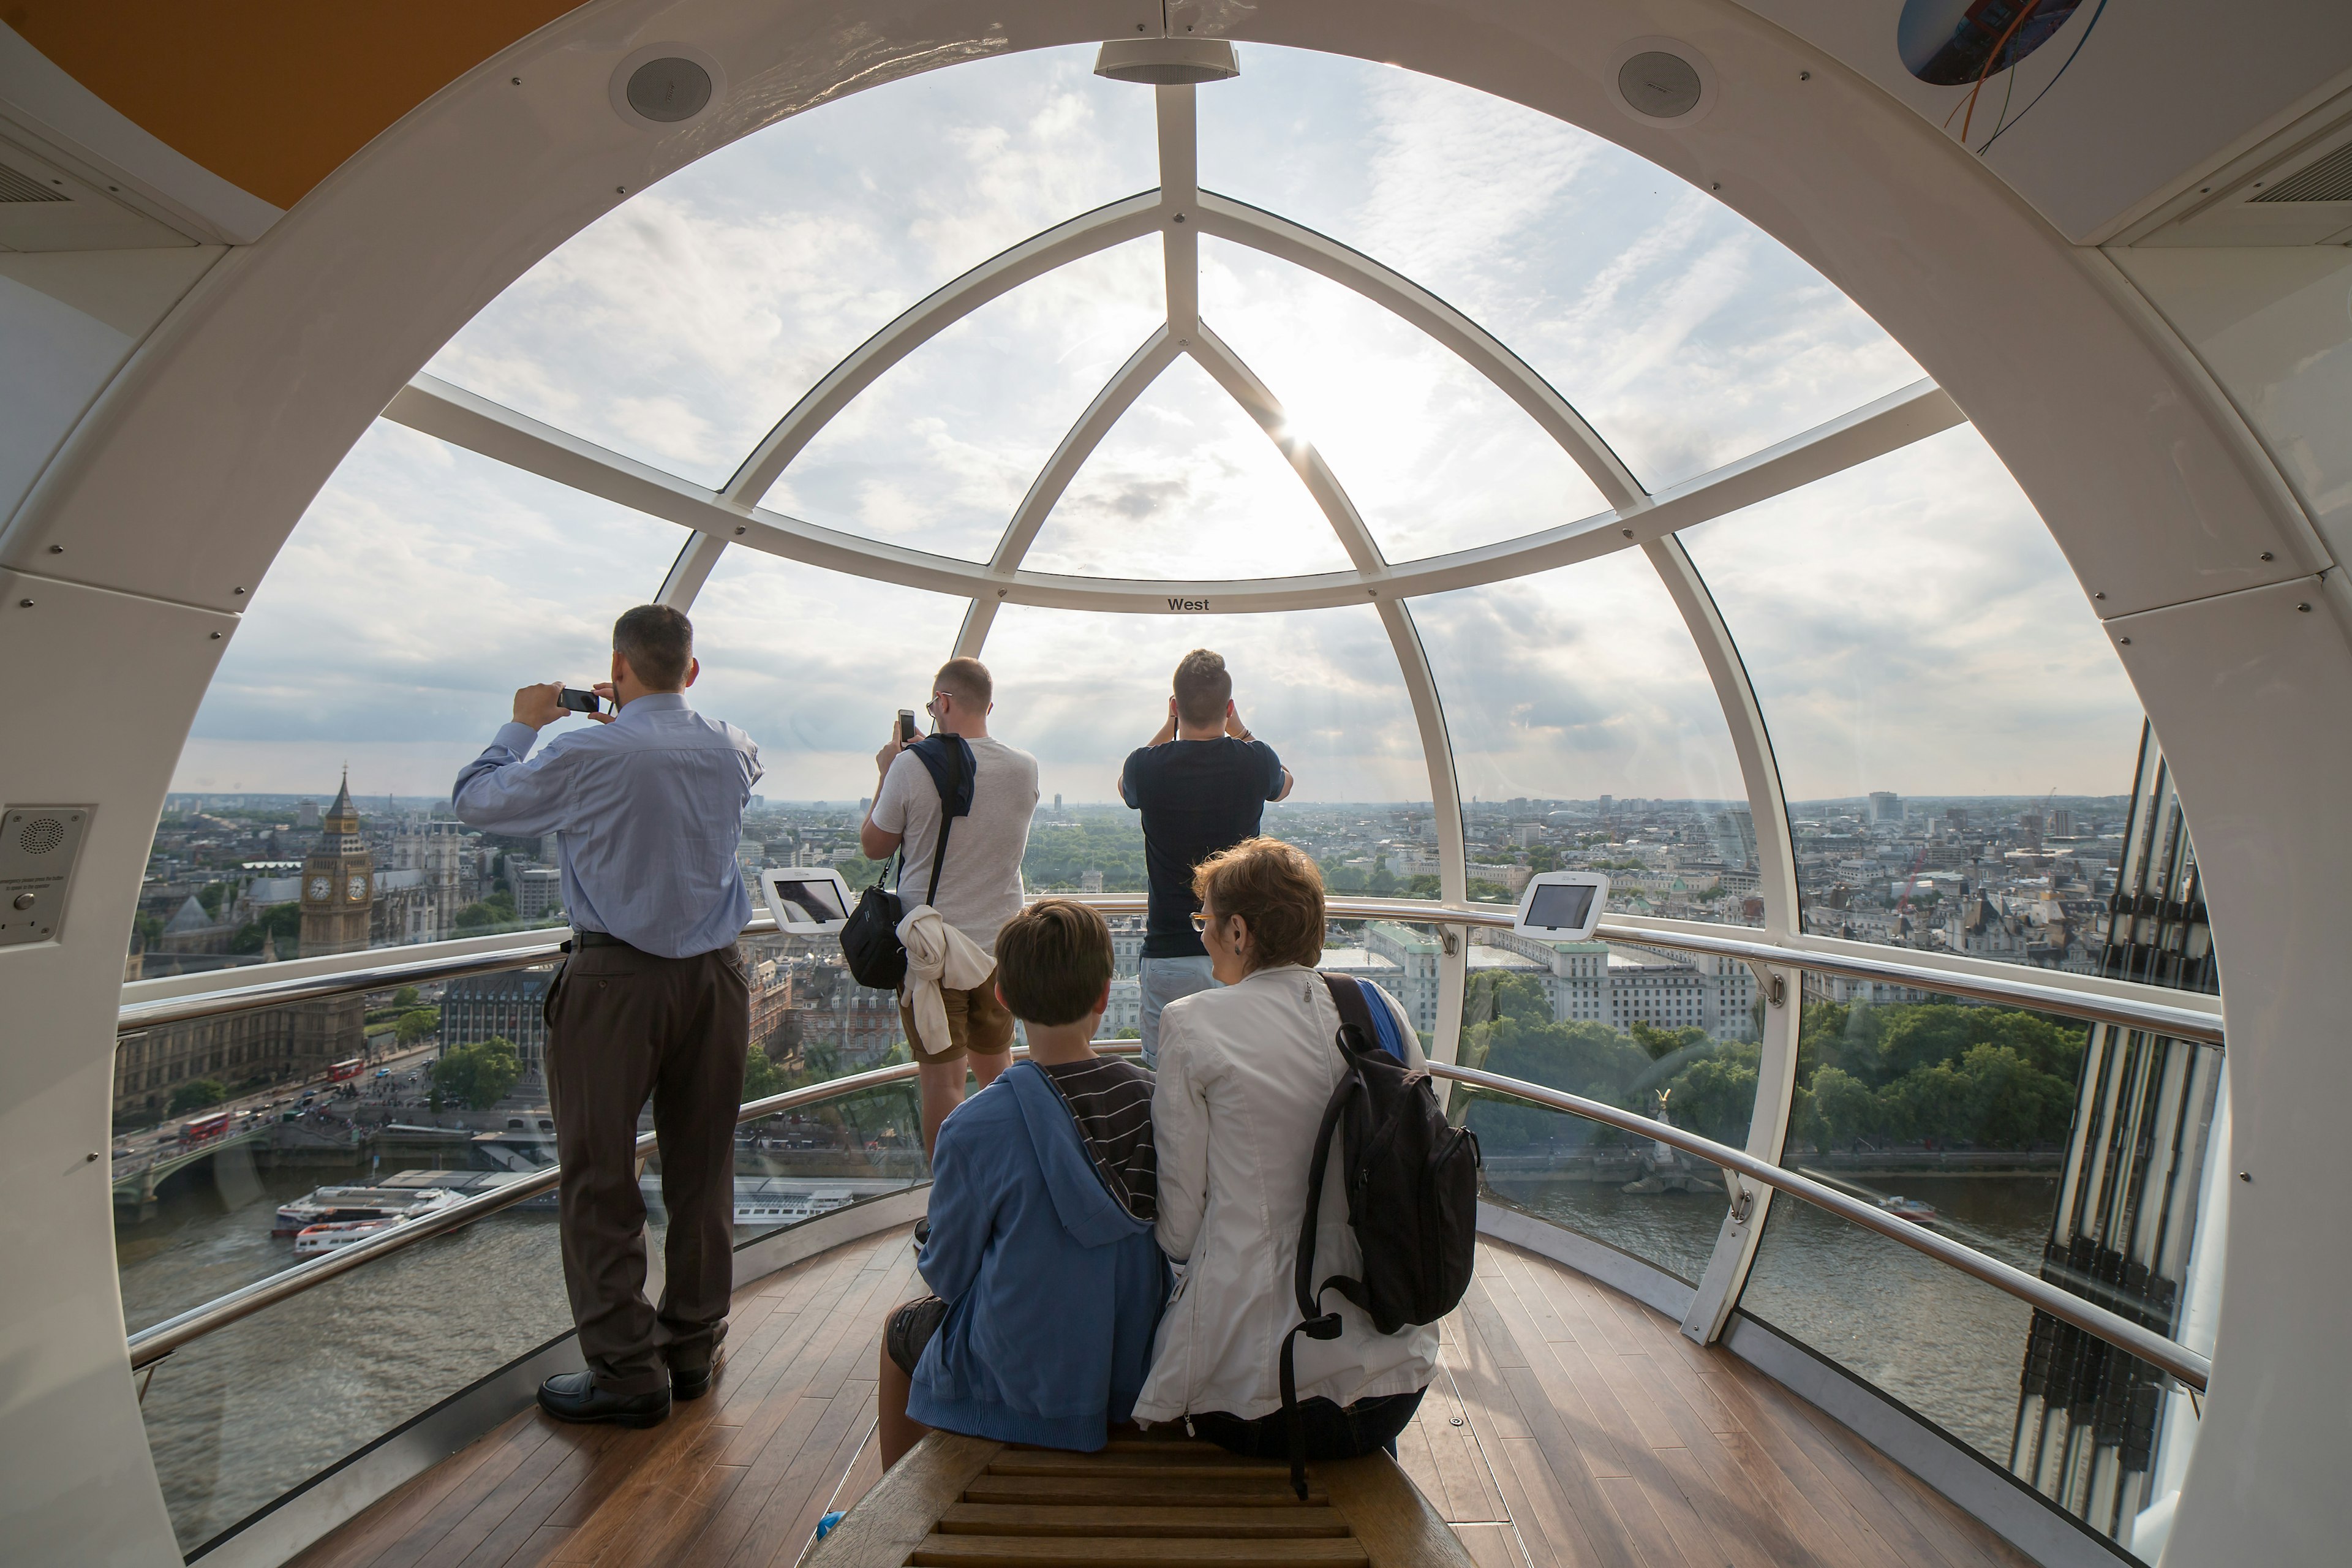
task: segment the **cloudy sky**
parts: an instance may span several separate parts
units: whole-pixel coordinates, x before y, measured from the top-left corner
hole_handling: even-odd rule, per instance
[[[545,259],[445,347],[433,372],[601,444],[714,487],[828,367],[925,292],[1033,232],[1155,183],[1150,93],[1094,78],[1084,48],[982,62],[880,88],[772,128],[637,195]],[[1654,489],[1688,479],[1916,379],[1912,361],[1811,268],[1702,193],[1586,132],[1463,89],[1363,62],[1249,47],[1239,79],[1200,89],[1202,184],[1328,233],[1417,279],[1494,331],[1575,403]],[[1974,432],[1963,428],[1687,535],[1756,679],[1790,794],[2111,792],[2126,787],[2139,717],[2127,684],[2032,509]],[[259,589],[198,719],[174,784],[184,790],[328,791],[345,760],[362,794],[444,792],[526,680],[598,679],[613,616],[655,592],[683,532],[383,424],[342,464]],[[921,549],[982,560],[1055,444],[1164,310],[1156,239],[1102,252],[988,305],[887,373],[796,458],[765,503],[812,521]],[[1392,560],[1500,540],[1602,510],[1581,473],[1484,379],[1351,292],[1238,246],[1202,242],[1202,311],[1319,446]],[[1644,559],[1633,553],[1414,605],[1444,699],[1464,795],[1732,796],[1741,793],[1721,712],[1685,632]],[[985,652],[1000,680],[997,732],[1039,755],[1047,795],[1105,799],[1119,757],[1156,725],[1174,659],[1203,642],[1228,654],[1247,718],[1294,763],[1302,799],[1426,799],[1426,764],[1389,644],[1370,609],[1251,617],[1117,619],[1013,606],[1000,615]],[[694,606],[706,674],[696,699],[762,742],[772,798],[862,795],[892,710],[919,704],[964,605],[735,549]],[[1194,363],[1181,359],[1142,397],[1080,473],[1027,559],[1039,570],[1193,578],[1332,569],[1345,555],[1275,447]]]

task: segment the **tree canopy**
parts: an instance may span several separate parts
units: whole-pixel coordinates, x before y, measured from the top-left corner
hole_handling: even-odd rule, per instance
[[[1822,1149],[1900,1142],[2015,1150],[2063,1141],[2071,1121],[2085,1035],[2030,1012],[1937,1002],[1883,1006],[1815,1003],[1803,1011],[1791,1142]],[[1761,1051],[1756,1041],[1717,1041],[1697,1027],[1669,1031],[1637,1020],[1624,1035],[1597,1022],[1555,1023],[1542,983],[1527,975],[1486,974],[1475,977],[1463,1047],[1465,1059],[1494,1071],[1654,1116],[1663,1104],[1674,1124],[1733,1145],[1743,1143],[1757,1093]],[[1504,1149],[1550,1140],[1607,1143],[1626,1136],[1566,1114],[1485,1096],[1473,1102],[1472,1123],[1490,1148]]]
[[[181,1084],[173,1090],[169,1104],[169,1114],[177,1115],[205,1109],[220,1103],[227,1098],[228,1089],[220,1080],[205,1078]]]
[[[450,1098],[476,1110],[489,1110],[510,1090],[521,1073],[516,1047],[503,1037],[493,1037],[486,1040],[448,1049],[431,1068],[432,1086]]]
[[[2063,1141],[2070,1125],[2086,1035],[2029,1012],[1937,1003],[1891,1005],[1816,1003],[1805,1007],[1791,1132],[1798,1141],[1825,1149],[1859,1143],[1916,1142],[2011,1149]]]

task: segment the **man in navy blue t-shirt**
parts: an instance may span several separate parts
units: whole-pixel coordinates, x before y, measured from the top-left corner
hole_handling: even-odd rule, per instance
[[[1271,747],[1249,735],[1231,700],[1232,679],[1220,654],[1198,648],[1185,656],[1175,671],[1167,720],[1150,743],[1129,755],[1119,783],[1120,797],[1141,813],[1150,885],[1149,915],[1139,972],[1142,1056],[1147,1066],[1155,1067],[1160,1016],[1167,1003],[1212,987],[1211,961],[1191,920],[1201,905],[1192,891],[1192,868],[1207,857],[1259,834],[1263,805],[1287,797],[1295,782]]]

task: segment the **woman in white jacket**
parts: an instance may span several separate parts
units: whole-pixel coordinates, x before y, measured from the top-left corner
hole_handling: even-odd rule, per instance
[[[1299,1319],[1293,1280],[1313,1149],[1325,1109],[1345,1067],[1336,1038],[1341,1019],[1318,972],[1325,925],[1323,886],[1314,860],[1290,845],[1260,837],[1203,861],[1194,879],[1204,909],[1195,918],[1222,987],[1171,1002],[1162,1016],[1153,1117],[1160,1184],[1159,1243],[1182,1274],[1158,1331],[1153,1363],[1134,1412],[1139,1422],[1177,1422],[1234,1451],[1276,1458],[1289,1454],[1277,1377],[1280,1343]],[[1309,1459],[1352,1458],[1390,1443],[1410,1420],[1436,1366],[1440,1336],[1434,1325],[1381,1334],[1362,1310],[1333,1290],[1323,1299],[1343,1320],[1338,1339],[1296,1341],[1296,1375]],[[1360,1273],[1361,1253],[1349,1225],[1336,1142],[1318,1214],[1315,1279]],[[1370,985],[1365,992],[1395,1013],[1411,1067],[1425,1065],[1415,1034],[1397,1002]]]

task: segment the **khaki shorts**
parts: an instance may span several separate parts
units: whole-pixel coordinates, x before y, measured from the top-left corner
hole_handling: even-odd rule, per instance
[[[927,1050],[917,1031],[914,1015],[908,994],[901,993],[899,1011],[904,1034],[915,1061],[945,1064],[971,1055],[996,1056],[1010,1049],[1014,1033],[1014,1019],[996,997],[993,970],[986,982],[970,990],[940,989],[949,1027],[950,1044],[944,1051]]]

